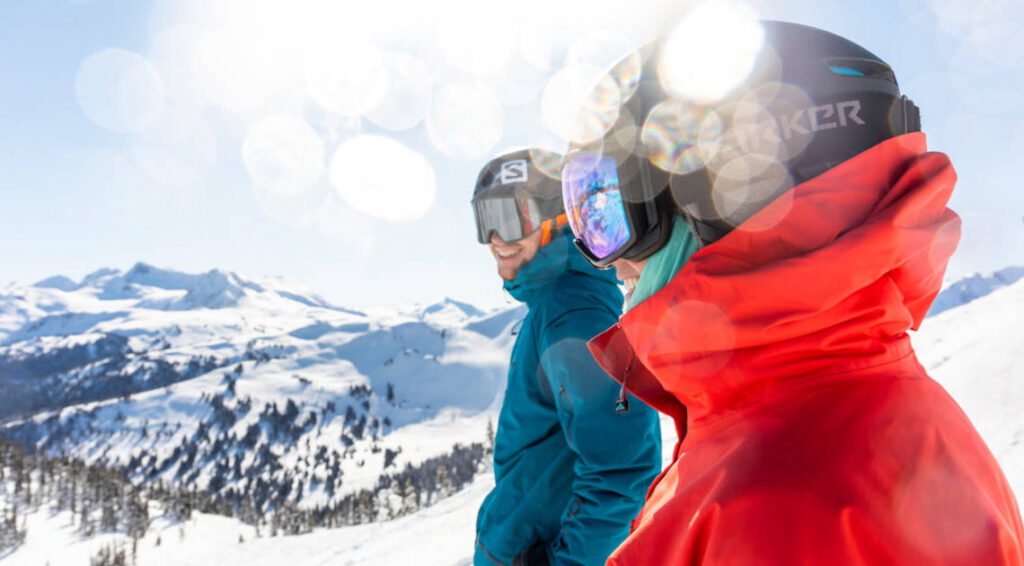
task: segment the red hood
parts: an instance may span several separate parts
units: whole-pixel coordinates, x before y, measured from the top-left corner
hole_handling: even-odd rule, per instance
[[[688,408],[691,421],[750,399],[778,382],[814,372],[832,374],[894,361],[911,353],[907,330],[918,328],[939,288],[946,265],[959,240],[960,220],[946,205],[957,177],[945,154],[926,152],[925,134],[915,133],[891,139],[792,189],[724,238],[698,251],[665,287],[623,316],[618,324],[590,342],[591,351],[606,370],[652,406],[679,418]]]

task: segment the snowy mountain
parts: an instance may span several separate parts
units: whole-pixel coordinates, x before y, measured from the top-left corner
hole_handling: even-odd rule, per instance
[[[450,299],[434,304],[357,311],[334,306],[303,287],[275,279],[251,280],[220,270],[194,275],[138,264],[126,272],[102,269],[77,282],[58,275],[32,285],[13,284],[0,292],[0,384],[6,393],[0,400],[1,433],[26,447],[123,470],[135,484],[159,482],[213,494],[235,505],[248,498],[263,511],[290,503],[310,510],[368,490],[378,494],[382,482],[399,474],[435,474],[438,458],[462,453],[479,465],[490,421],[495,421],[512,337],[507,329],[524,314],[518,309],[488,313]],[[432,496],[432,478],[421,486]]]
[[[286,469],[291,475],[288,499],[315,507],[327,501],[326,481],[336,462],[340,473],[334,499],[450,453],[454,443],[482,442],[489,419],[495,419],[514,326],[523,315],[522,308],[485,313],[451,299],[432,305],[345,311],[280,281],[276,287],[226,274],[222,278],[242,290],[235,305],[182,310],[149,306],[167,287],[134,282],[136,296],[104,299],[101,278],[124,278],[126,274],[107,273],[80,283],[53,278],[32,287],[14,286],[0,293],[0,322],[9,328],[0,340],[4,368],[21,367],[21,385],[33,379],[26,368],[38,368],[56,383],[103,377],[111,384],[128,381],[140,389],[131,393],[43,409],[29,416],[15,410],[8,413],[4,431],[56,454],[61,449],[91,461],[126,467],[137,482],[158,478],[217,491],[219,464],[226,487],[253,489],[254,484],[231,474],[236,464],[268,484],[283,488]],[[270,537],[267,528],[198,511],[183,521],[160,502],[150,508],[151,526],[136,544],[139,565],[271,564],[470,564],[476,511],[493,482],[486,470],[419,511],[393,519],[338,528],[319,528],[298,536]],[[987,293],[958,295],[963,303],[930,316],[912,338],[922,363],[962,406],[997,457],[1018,496],[1024,492],[1024,356],[1019,319],[1024,309],[1024,279],[1001,285],[993,279]],[[27,532],[24,542],[9,554],[0,554],[0,564],[84,564],[107,544],[132,545],[122,530],[84,538],[72,511],[43,506],[22,511]],[[43,318],[69,316],[81,333],[63,336],[27,330]],[[136,369],[158,359],[175,372],[145,378]],[[667,420],[663,420],[665,457],[669,459],[674,440]],[[978,289],[977,277],[953,284],[948,289]],[[113,364],[110,371],[94,369],[121,355],[135,363]],[[183,298],[193,289],[183,283],[172,290]],[[252,448],[243,442],[251,430],[257,430]],[[298,301],[278,293],[279,289],[303,298]],[[85,390],[65,388],[75,397]],[[204,372],[202,362],[218,367]]]
[[[1024,277],[1024,267],[1018,266],[1011,266],[987,275],[975,274],[958,280],[944,288],[935,299],[929,311],[929,316],[933,316],[955,307],[966,304],[976,299],[987,295],[998,289],[1012,284]]]

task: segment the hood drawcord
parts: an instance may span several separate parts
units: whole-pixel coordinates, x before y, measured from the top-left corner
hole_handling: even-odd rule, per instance
[[[631,373],[633,365],[634,356],[627,368],[621,384],[620,390],[617,398],[615,407],[616,413],[621,414],[625,413],[629,411],[629,404],[628,393],[626,387],[626,383]]]

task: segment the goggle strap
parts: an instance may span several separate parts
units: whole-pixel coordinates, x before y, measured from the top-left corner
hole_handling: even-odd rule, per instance
[[[563,213],[554,218],[545,220],[541,223],[542,237],[540,246],[542,247],[548,244],[557,232],[568,223],[567,215]]]

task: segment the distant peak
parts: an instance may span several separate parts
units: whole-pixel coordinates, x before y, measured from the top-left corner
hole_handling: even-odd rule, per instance
[[[56,275],[40,281],[36,282],[33,286],[37,288],[46,288],[55,289],[67,292],[73,291],[79,288],[79,285],[69,278],[62,275]]]
[[[456,307],[465,312],[471,316],[477,316],[485,313],[474,306],[467,303],[455,300],[449,297],[445,297],[443,301],[445,303]]]
[[[987,295],[1000,288],[1013,284],[1024,277],[1024,267],[1018,266],[1012,266],[984,275],[976,273],[958,280],[949,285],[938,294],[928,313],[929,316],[938,314],[945,311],[968,303],[974,300]]]
[[[84,286],[92,284],[102,279],[114,276],[120,275],[122,271],[112,268],[101,268],[85,276],[81,282],[81,286]]]
[[[132,268],[128,272],[128,274],[140,274],[140,275],[149,273],[154,268],[150,265],[140,261],[134,264]]]
[[[428,306],[423,309],[423,314],[432,314],[446,309],[446,307],[453,307],[467,316],[472,317],[478,316],[484,314],[484,312],[469,304],[452,299],[446,296],[442,301]]]

